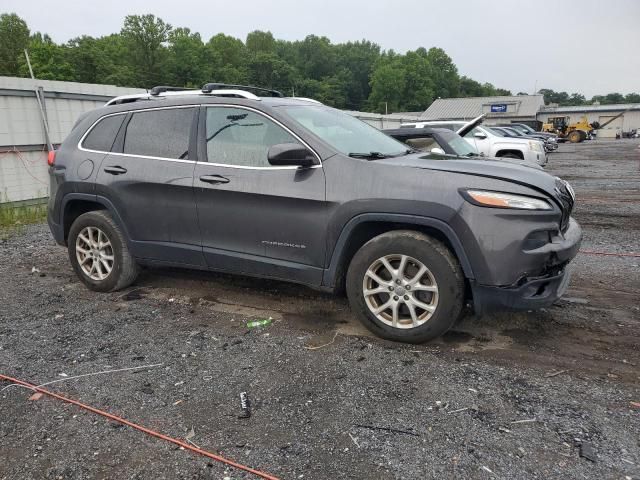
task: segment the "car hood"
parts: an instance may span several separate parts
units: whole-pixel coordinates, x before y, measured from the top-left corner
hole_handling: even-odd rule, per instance
[[[540,168],[522,160],[510,159],[501,159],[482,157],[461,158],[448,156],[427,155],[421,153],[385,159],[375,160],[375,163],[382,163],[390,165],[423,169],[486,177],[509,181],[529,187],[542,192],[554,198],[558,196],[556,189],[556,178]]]

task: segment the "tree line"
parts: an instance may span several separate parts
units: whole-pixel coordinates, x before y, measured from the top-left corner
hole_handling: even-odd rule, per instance
[[[511,95],[510,91],[496,87],[490,83],[481,83],[459,73],[451,58],[440,48],[421,48],[401,54],[365,40],[334,44],[327,38],[311,35],[300,41],[277,40],[269,31],[254,31],[248,34],[245,41],[220,33],[205,41],[200,34],[184,27],[175,27],[152,15],[130,15],[125,18],[120,32],[100,37],[82,36],[58,45],[46,34],[31,31],[25,21],[15,14],[1,14],[0,19],[0,75],[25,77],[29,75],[23,50],[27,48],[36,78],[148,88],[158,85],[199,87],[208,82],[248,84],[281,90],[287,95],[310,97],[337,108],[378,112],[423,111],[437,98],[504,95]],[[582,95],[542,90],[546,99],[565,105],[567,101],[586,100]]]

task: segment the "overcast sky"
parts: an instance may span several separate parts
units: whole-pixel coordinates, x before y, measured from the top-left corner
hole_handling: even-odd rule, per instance
[[[26,20],[31,30],[49,33],[56,42],[64,42],[79,35],[99,36],[120,31],[125,15],[152,13],[176,27],[183,26],[199,32],[206,42],[213,34],[221,32],[244,39],[251,30],[270,30],[276,38],[291,40],[302,39],[308,34],[323,35],[335,42],[364,39],[376,42],[383,48],[402,52],[420,47],[440,46],[452,57],[461,74],[517,92],[533,92],[535,87],[584,93],[588,98],[596,94],[640,92],[640,0],[581,0],[577,2],[550,0],[527,1],[519,0],[393,0],[324,0],[309,2],[302,0],[242,0],[238,1],[154,0],[111,0],[104,2],[81,0],[2,0],[0,12],[14,12]]]

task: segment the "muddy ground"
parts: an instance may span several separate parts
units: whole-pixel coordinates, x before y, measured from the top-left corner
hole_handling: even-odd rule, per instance
[[[566,478],[640,479],[640,282],[640,258],[581,254],[575,259],[573,282],[564,300],[544,311],[467,318],[440,340],[420,346],[397,345],[374,338],[351,316],[345,300],[294,285],[223,275],[172,270],[146,270],[127,292],[99,295],[86,290],[73,275],[63,248],[55,246],[44,224],[13,233],[0,244],[0,372],[38,384],[99,371],[156,364],[160,366],[58,382],[48,388],[246,464],[283,479]],[[255,478],[54,399],[29,400],[30,390],[0,384],[0,479],[92,479]],[[563,145],[552,156],[547,170],[572,182],[579,200],[575,216],[584,229],[583,251],[640,254],[640,141],[626,140]],[[252,417],[241,419],[239,393],[246,390],[252,403]],[[246,329],[246,321],[271,318],[273,324],[259,329]]]

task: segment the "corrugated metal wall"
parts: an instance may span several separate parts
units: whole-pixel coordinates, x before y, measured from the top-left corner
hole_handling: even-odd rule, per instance
[[[601,138],[614,138],[616,133],[627,132],[636,129],[640,130],[640,110],[628,110],[618,119],[602,129],[598,131],[597,135]],[[551,117],[566,116],[570,116],[570,123],[574,123],[580,121],[583,116],[586,115],[590,123],[596,121],[602,124],[614,116],[619,114],[621,111],[609,110],[597,110],[586,112],[542,112],[538,114],[538,119],[545,122]]]
[[[0,203],[22,201],[48,197],[48,177],[46,159],[45,135],[34,90],[39,87],[43,87],[46,113],[52,143],[59,145],[68,134],[79,115],[90,110],[100,107],[109,99],[115,96],[143,92],[145,90],[102,85],[27,79],[11,77],[0,77]]]

